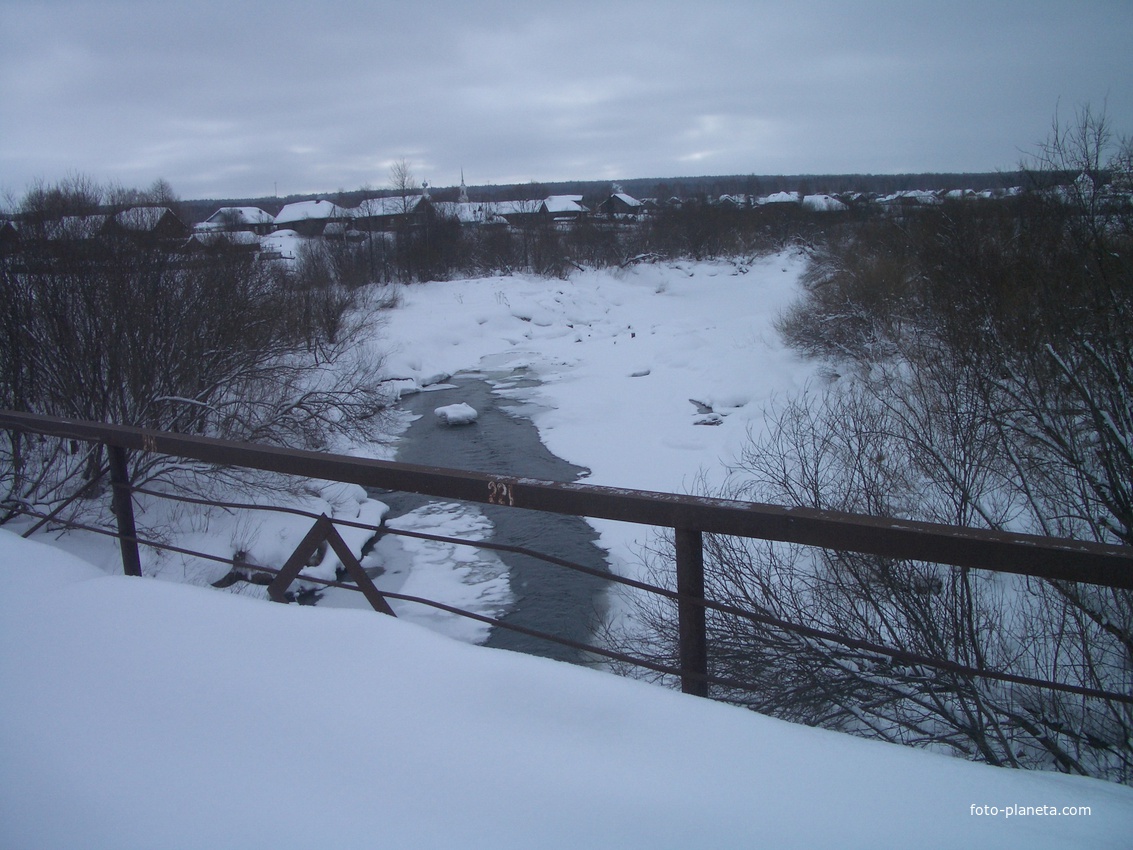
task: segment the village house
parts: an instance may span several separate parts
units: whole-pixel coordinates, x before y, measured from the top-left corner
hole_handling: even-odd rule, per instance
[[[353,218],[352,211],[341,207],[327,200],[320,199],[287,204],[274,219],[275,230],[286,229],[293,230],[303,236],[321,236],[327,225],[332,222],[343,223]]]
[[[590,210],[581,203],[583,195],[559,195],[557,196],[550,196],[540,202],[537,208],[537,215],[555,222],[575,221],[585,216]]]
[[[166,242],[186,239],[191,231],[172,210],[164,207],[134,207],[123,211],[114,216],[111,226],[136,238],[152,239]]]
[[[206,220],[195,225],[194,230],[198,231],[249,232],[264,236],[273,229],[275,218],[259,207],[244,206],[220,208]]]
[[[350,212],[356,229],[366,232],[394,231],[400,223],[412,226],[424,223],[433,213],[432,204],[425,195],[408,195],[404,196],[374,198],[363,201]]]
[[[634,217],[644,212],[644,206],[642,202],[625,193],[616,192],[600,205],[600,211],[611,218],[620,217]]]
[[[509,224],[519,224],[534,220],[538,213],[542,202],[535,200],[519,201],[506,200],[492,202],[486,205],[486,214],[495,219],[502,219]]]
[[[838,199],[826,194],[812,194],[804,196],[801,203],[804,208],[817,212],[841,212],[849,209],[847,205]]]
[[[715,201],[715,205],[725,208],[734,209],[746,209],[754,205],[754,200],[751,196],[744,194],[723,194]]]

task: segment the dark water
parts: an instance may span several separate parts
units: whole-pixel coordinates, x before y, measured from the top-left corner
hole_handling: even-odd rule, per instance
[[[420,416],[402,438],[396,460],[401,462],[565,482],[577,481],[587,471],[554,456],[541,442],[535,425],[516,408],[516,403],[501,395],[480,375],[452,378],[453,388],[424,392],[404,397],[401,407]],[[604,613],[603,598],[609,583],[522,555],[497,553],[508,568],[514,604],[502,620],[582,642],[589,642]],[[478,507],[494,526],[492,542],[521,546],[597,569],[608,570],[603,551],[596,545],[597,535],[581,518],[482,504]],[[493,628],[486,645],[577,663],[586,660],[580,652],[501,628]],[[435,408],[462,402],[469,404],[480,413],[476,423],[463,426],[443,426],[434,414]],[[376,492],[372,494],[390,506],[392,518],[438,499],[411,494]]]

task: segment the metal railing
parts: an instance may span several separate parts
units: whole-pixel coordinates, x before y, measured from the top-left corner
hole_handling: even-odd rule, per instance
[[[669,599],[677,605],[679,662],[676,667],[551,635],[425,599],[377,590],[334,530],[334,525],[359,525],[305,513],[316,521],[309,536],[281,569],[253,566],[253,571],[272,575],[268,595],[282,602],[295,579],[362,591],[376,610],[391,613],[386,598],[427,605],[608,658],[679,677],[683,692],[706,696],[710,684],[743,689],[744,683],[709,675],[706,614],[710,610],[885,656],[900,663],[921,665],[948,672],[1133,703],[1133,696],[966,666],[947,659],[932,658],[793,623],[705,598],[704,534],[712,533],[980,569],[1129,590],[1133,588],[1133,549],[1088,542],[730,500],[495,475],[373,460],[0,410],[0,428],[106,445],[124,572],[141,576],[139,545],[183,551],[169,545],[139,538],[134,523],[128,452],[146,452],[204,462],[477,503],[663,527],[674,530],[676,591],[598,571],[526,549],[483,541],[464,541],[383,527],[374,531],[517,552]],[[319,543],[329,543],[339,555],[354,585],[299,575],[309,554]],[[255,510],[273,509],[258,505],[228,505]],[[52,515],[28,511],[31,515],[51,520]]]

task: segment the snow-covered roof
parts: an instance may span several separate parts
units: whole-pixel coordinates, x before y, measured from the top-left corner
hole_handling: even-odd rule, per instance
[[[611,196],[618,199],[622,202],[631,207],[637,207],[642,205],[642,202],[625,193],[619,192],[614,194]]]
[[[883,204],[912,203],[931,205],[941,203],[941,199],[938,194],[932,191],[924,190],[904,190],[879,198],[876,203]]]
[[[224,207],[219,209],[212,215],[198,226],[198,229],[214,229],[218,227],[268,225],[274,222],[275,218],[259,207],[241,206],[237,207]]]
[[[837,199],[825,194],[806,195],[802,201],[803,206],[814,211],[828,212],[835,211],[843,211],[848,209],[847,205]]]
[[[525,201],[507,200],[492,202],[486,205],[494,213],[501,216],[521,214],[530,214],[535,212],[540,208],[541,201]]]
[[[583,195],[554,195],[548,197],[541,202],[540,209],[548,213],[554,214],[563,213],[583,213],[588,211],[581,203]]]
[[[759,203],[763,204],[786,203],[798,203],[801,199],[799,193],[794,191],[788,192],[783,190],[760,199]]]
[[[287,205],[273,218],[276,225],[299,222],[307,220],[327,220],[346,217],[350,215],[349,211],[327,200],[319,199],[320,200],[296,202]]]
[[[412,195],[404,197],[389,197],[368,199],[361,202],[359,206],[348,212],[355,218],[383,217],[415,212],[424,200],[424,195]]]

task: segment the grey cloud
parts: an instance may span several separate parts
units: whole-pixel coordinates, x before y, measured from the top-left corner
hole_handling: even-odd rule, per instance
[[[163,176],[187,197],[321,191],[384,184],[389,161],[405,156],[434,185],[456,183],[461,166],[474,182],[736,173],[995,169],[1013,167],[1022,149],[1044,136],[1054,109],[1105,100],[1117,127],[1129,133],[1133,109],[1133,62],[1126,44],[1133,29],[1133,8],[1127,3],[952,4],[862,3],[665,2],[473,3],[273,2],[166,4],[142,3],[0,2],[0,188],[18,192],[34,177],[54,179],[76,170],[138,186]]]

